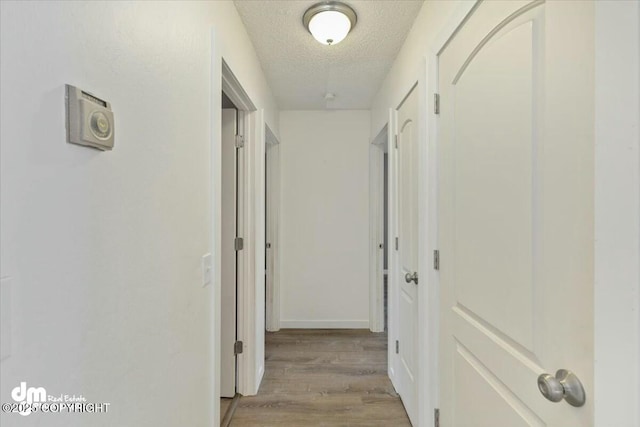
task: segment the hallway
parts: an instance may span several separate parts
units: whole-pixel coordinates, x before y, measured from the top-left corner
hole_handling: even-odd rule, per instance
[[[640,427],[640,0],[277,0],[121,1],[0,0],[0,395],[2,427],[240,427],[244,426],[467,427]]]
[[[406,413],[387,375],[387,362],[386,333],[375,334],[365,330],[299,330],[291,329],[266,334],[266,372],[257,396],[241,398],[231,422],[231,427],[266,426],[410,426]]]

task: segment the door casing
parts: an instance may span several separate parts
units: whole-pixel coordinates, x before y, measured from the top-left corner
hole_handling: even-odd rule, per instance
[[[237,391],[244,395],[253,395],[257,393],[264,371],[264,239],[264,208],[265,113],[263,109],[258,110],[228,65],[216,50],[218,47],[214,29],[212,31],[211,45],[212,49],[211,110],[212,114],[211,147],[211,227],[212,279],[214,289],[212,293],[212,374],[211,384],[213,400],[212,417],[217,424],[220,419],[220,345],[221,331],[220,327],[221,297],[220,293],[221,203],[220,167],[221,163],[220,120],[221,110],[220,95],[223,90],[239,110],[240,126],[244,132],[244,178],[245,188],[242,210],[243,220],[245,228],[241,270],[243,283],[238,290],[237,338],[244,343],[244,352],[237,357],[238,372]]]
[[[595,202],[594,338],[595,366],[594,378],[595,426],[640,425],[640,296],[640,71],[640,3],[636,1],[610,1],[595,3]]]
[[[240,148],[235,147],[235,140],[239,134],[240,124],[237,110],[233,108],[223,108],[222,113],[222,137],[221,141],[222,159],[222,190],[223,194],[222,203],[221,258],[222,256],[221,273],[222,277],[220,289],[222,301],[220,329],[221,327],[221,397],[233,398],[237,390],[237,356],[233,355],[234,344],[237,338],[237,303],[238,289],[242,284],[242,252],[235,251],[233,238],[242,234],[243,225],[242,220],[241,203],[243,194],[242,175],[243,154]]]
[[[275,135],[268,126],[265,126],[266,160],[266,192],[265,196],[266,210],[266,242],[271,246],[266,251],[266,285],[265,289],[266,331],[280,331],[280,220],[280,143]]]
[[[384,246],[384,205],[384,156],[387,151],[388,135],[388,124],[378,134],[371,143],[369,147],[370,211],[370,250],[369,254],[370,264],[369,274],[370,282],[369,298],[370,302],[369,311],[369,327],[372,332],[384,332],[384,268],[383,263],[385,250],[389,252],[389,248]]]

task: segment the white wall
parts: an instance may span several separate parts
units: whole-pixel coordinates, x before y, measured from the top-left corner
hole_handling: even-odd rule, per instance
[[[595,41],[596,45],[595,72],[596,119],[595,126],[595,315],[595,373],[594,378],[595,426],[640,426],[640,316],[640,3],[627,1],[596,2],[595,9]]]
[[[443,28],[451,20],[453,15],[460,12],[460,3],[469,3],[469,0],[451,0],[445,1],[427,0],[421,9],[390,71],[386,77],[374,99],[372,106],[372,117],[371,140],[375,137],[388,121],[388,108],[397,108],[414,84],[420,79],[426,57],[432,48]]]
[[[215,347],[220,315],[214,308],[219,291],[219,271],[214,271],[214,284],[202,289],[200,257],[211,250],[219,264],[218,246],[211,247],[211,235],[219,236],[219,222],[211,229],[212,214],[218,220],[219,200],[212,196],[219,187],[220,57],[224,57],[272,129],[278,134],[278,113],[250,41],[232,2],[1,2],[1,277],[10,277],[12,337],[11,356],[1,362],[1,402],[11,401],[10,390],[21,381],[46,388],[49,394],[81,394],[91,402],[111,402],[109,414],[96,415],[35,414],[25,417],[2,413],[1,425],[104,426],[214,425],[218,410],[214,401]],[[111,101],[115,112],[116,144],[113,152],[103,153],[65,143],[64,83],[76,85]],[[7,285],[3,279],[3,306]]]
[[[369,234],[368,176],[370,113],[366,111],[287,111],[280,114],[281,145],[281,237],[282,260],[281,265],[281,327],[369,328],[368,246]]]

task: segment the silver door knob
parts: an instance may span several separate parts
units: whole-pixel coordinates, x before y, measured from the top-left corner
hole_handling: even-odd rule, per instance
[[[541,374],[538,378],[538,388],[544,397],[553,402],[559,402],[564,399],[569,404],[576,407],[580,407],[585,404],[586,398],[584,389],[578,377],[570,371],[564,369],[560,369],[556,373],[555,377],[547,373]]]
[[[413,281],[417,286],[418,282],[418,277],[417,272],[412,273],[414,274],[408,273],[406,273],[405,276],[405,280],[407,283],[411,283]]]

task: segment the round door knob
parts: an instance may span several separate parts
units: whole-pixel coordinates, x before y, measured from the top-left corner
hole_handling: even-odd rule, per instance
[[[583,406],[586,400],[584,389],[580,381],[575,374],[570,371],[564,369],[560,369],[556,373],[555,377],[547,373],[541,374],[538,378],[538,388],[544,397],[553,402],[559,402],[563,399],[572,406],[579,407]]]
[[[561,383],[553,375],[547,373],[541,374],[538,378],[538,387],[543,396],[549,400],[553,402],[557,402],[561,401],[564,397],[564,389]]]

